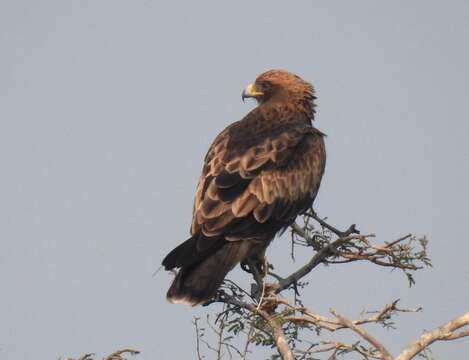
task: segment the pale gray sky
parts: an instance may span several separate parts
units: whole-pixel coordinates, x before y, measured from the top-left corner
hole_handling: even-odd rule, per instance
[[[143,352],[139,359],[194,359],[192,316],[206,311],[167,304],[164,295],[172,277],[163,272],[151,277],[165,253],[188,236],[193,193],[205,151],[216,134],[228,124],[239,119],[255,105],[241,103],[240,92],[258,73],[271,68],[286,68],[314,83],[319,96],[316,126],[327,133],[328,164],[315,209],[340,227],[355,221],[363,232],[374,232],[384,241],[410,232],[429,235],[434,269],[416,274],[417,285],[409,290],[402,275],[366,265],[322,268],[307,277],[312,284],[304,302],[322,312],[331,307],[351,316],[366,307],[375,307],[400,297],[405,306],[423,305],[424,313],[399,317],[398,330],[378,332],[393,353],[426,330],[469,310],[469,241],[467,233],[469,167],[468,122],[469,86],[469,3],[465,1],[227,1],[53,1],[0,1],[0,8],[0,360],[49,359],[91,352],[103,354],[121,347],[133,346]],[[466,359],[469,341],[434,345],[434,352],[438,359]],[[274,241],[268,253],[279,269],[288,269],[287,238]],[[247,284],[247,275],[236,271],[232,276]]]

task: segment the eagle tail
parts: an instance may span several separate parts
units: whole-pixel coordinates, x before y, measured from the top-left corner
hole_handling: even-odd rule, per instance
[[[182,303],[194,306],[204,303],[211,299],[215,294],[227,274],[240,260],[241,242],[225,242],[223,246],[200,261],[181,267],[167,293],[167,298],[170,303]]]

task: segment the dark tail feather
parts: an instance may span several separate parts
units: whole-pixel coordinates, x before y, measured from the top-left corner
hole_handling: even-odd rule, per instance
[[[175,248],[163,259],[162,264],[165,268],[165,270],[170,270],[176,267],[181,267],[188,264],[192,262],[194,255],[198,252],[196,251],[197,245],[197,237],[192,237],[187,240]]]
[[[195,306],[204,303],[214,296],[226,275],[240,260],[240,242],[225,242],[221,248],[210,254],[202,260],[194,264],[187,266],[182,266],[167,293],[167,298],[170,303],[183,303]]]
[[[165,270],[170,270],[174,268],[188,267],[203,260],[209,255],[214,253],[224,245],[225,241],[226,240],[215,237],[209,238],[198,235],[195,235],[184,242],[175,248],[163,259],[162,264],[165,268]]]

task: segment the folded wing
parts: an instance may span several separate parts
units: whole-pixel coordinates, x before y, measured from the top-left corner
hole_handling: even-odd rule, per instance
[[[260,118],[258,127],[250,118],[250,128],[246,129],[242,121],[234,124],[223,131],[215,140],[207,154],[195,196],[191,231],[192,235],[199,233],[203,234],[203,238],[215,237],[230,241],[245,239],[270,239],[282,228],[289,225],[298,214],[310,206],[317,193],[325,165],[324,135],[301,119],[291,119],[287,126],[280,125],[274,128],[269,127],[268,120],[257,114],[251,114]]]

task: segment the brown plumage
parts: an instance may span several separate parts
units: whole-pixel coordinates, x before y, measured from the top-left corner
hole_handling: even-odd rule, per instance
[[[242,260],[263,258],[263,253],[277,232],[289,226],[296,217],[311,206],[317,194],[324,170],[326,158],[323,133],[313,127],[315,95],[313,87],[294,74],[281,70],[270,70],[260,75],[253,84],[248,85],[242,97],[254,97],[259,105],[241,120],[230,125],[216,137],[206,156],[194,199],[191,238],[171,251],[162,262],[166,270],[180,268],[167,294],[168,301],[175,303],[201,304],[213,297],[228,272]]]

